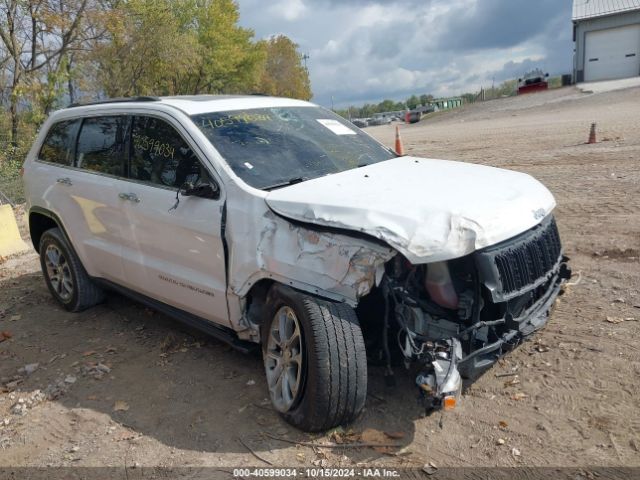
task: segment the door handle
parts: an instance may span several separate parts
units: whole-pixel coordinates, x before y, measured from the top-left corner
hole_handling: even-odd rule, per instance
[[[56,181],[57,183],[69,186],[73,185],[72,184],[71,179],[68,177],[64,177],[62,178],[58,178]]]
[[[140,201],[139,197],[134,193],[125,193],[123,192],[118,195],[120,199],[125,200],[127,200],[135,203],[139,203]]]

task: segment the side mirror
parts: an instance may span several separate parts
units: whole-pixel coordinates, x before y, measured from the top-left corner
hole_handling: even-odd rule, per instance
[[[549,77],[549,73],[545,73],[545,77]]]
[[[180,190],[183,196],[192,196],[196,197],[214,199],[218,199],[220,195],[220,191],[219,187],[216,182],[205,183],[201,183],[195,186],[191,183],[187,182],[188,183],[183,184]]]

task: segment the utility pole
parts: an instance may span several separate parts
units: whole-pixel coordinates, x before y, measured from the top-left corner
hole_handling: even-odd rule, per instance
[[[307,60],[311,58],[310,57],[307,53],[303,54],[302,59],[304,63],[304,68],[307,69]]]

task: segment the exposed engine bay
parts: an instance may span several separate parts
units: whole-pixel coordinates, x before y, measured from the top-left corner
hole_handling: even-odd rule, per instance
[[[551,216],[534,228],[505,242],[454,260],[414,266],[400,254],[387,263],[382,283],[362,303],[358,312],[373,318],[374,327],[362,322],[371,360],[385,365],[385,377],[393,384],[393,367],[401,363],[408,369],[417,369],[416,382],[427,412],[439,408],[453,408],[462,389],[462,378],[475,379],[507,352],[517,346],[529,335],[546,324],[550,309],[564,282],[571,274],[563,255],[555,221]]]

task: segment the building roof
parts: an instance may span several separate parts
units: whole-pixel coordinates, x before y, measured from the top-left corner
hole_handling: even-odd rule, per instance
[[[572,20],[574,21],[609,15],[635,10],[640,10],[640,0],[573,0],[573,11]]]

